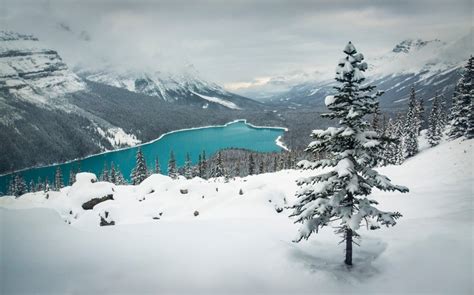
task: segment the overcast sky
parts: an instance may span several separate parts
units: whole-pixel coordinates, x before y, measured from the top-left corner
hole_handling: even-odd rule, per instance
[[[58,50],[69,64],[74,65],[79,63],[90,65],[105,61],[125,67],[148,68],[152,69],[181,67],[188,63],[193,64],[204,77],[224,85],[231,89],[264,80],[275,76],[298,72],[333,71],[346,41],[352,40],[368,59],[389,50],[398,42],[407,38],[440,39],[449,41],[468,33],[472,26],[473,16],[472,0],[352,1],[212,1],[92,0],[0,0],[0,28],[35,34],[43,41]]]

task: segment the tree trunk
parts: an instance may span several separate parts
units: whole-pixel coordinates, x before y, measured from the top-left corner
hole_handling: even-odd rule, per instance
[[[346,225],[346,231],[345,235],[346,243],[346,251],[345,264],[351,266],[352,264],[352,249],[353,233],[351,228]],[[348,206],[351,206],[351,212],[352,214],[353,198],[352,193],[348,193]]]
[[[353,234],[351,229],[350,228],[346,228],[346,249],[345,264],[348,265],[352,265],[352,244]]]

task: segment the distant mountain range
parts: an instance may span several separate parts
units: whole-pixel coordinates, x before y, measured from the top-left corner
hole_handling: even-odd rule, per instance
[[[446,96],[452,95],[453,87],[459,77],[460,69],[472,53],[473,32],[454,42],[448,43],[436,39],[427,41],[419,39],[415,40],[410,39],[399,42],[391,51],[380,57],[372,60],[368,60],[369,66],[367,73],[367,79],[386,93],[381,98],[382,107],[390,109],[397,109],[405,107],[410,87],[414,86],[419,97],[430,101],[437,92]],[[311,106],[316,107],[324,107],[324,98],[333,92],[334,79],[318,79],[316,74],[304,76],[298,72],[299,77],[307,78],[304,82],[296,83],[287,87],[287,90],[276,93],[269,92],[265,96],[265,86],[260,86],[254,90],[250,89],[243,92],[249,94],[257,92],[263,102],[294,108]],[[298,80],[290,77],[278,77],[281,83]],[[269,83],[276,83],[270,79]]]

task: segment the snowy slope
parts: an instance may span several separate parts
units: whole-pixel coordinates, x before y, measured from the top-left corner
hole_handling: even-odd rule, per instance
[[[390,166],[379,169],[396,183],[408,186],[411,192],[405,195],[383,192],[375,194],[382,208],[401,212],[404,216],[395,227],[376,231],[362,231],[361,247],[355,247],[354,268],[349,272],[342,264],[343,246],[337,244],[340,240],[328,227],[306,243],[292,244],[297,228],[287,216],[290,211],[276,211],[294,201],[295,179],[308,172],[284,171],[232,180],[228,183],[218,180],[205,181],[200,179],[174,181],[165,176],[153,175],[138,186],[117,186],[101,182],[91,183],[92,175],[83,173],[74,186],[65,188],[60,192],[41,193],[27,194],[17,199],[8,197],[0,198],[0,217],[2,221],[2,264],[4,268],[0,283],[3,292],[89,293],[246,293],[286,294],[305,293],[384,293],[472,294],[473,213],[472,194],[472,165],[473,141],[456,140],[424,151],[401,166]],[[114,200],[101,203],[92,210],[82,210],[80,205],[88,199],[113,194]],[[116,226],[98,227],[100,216],[106,216],[108,221],[115,220]],[[188,194],[181,194],[180,189],[188,189]]]

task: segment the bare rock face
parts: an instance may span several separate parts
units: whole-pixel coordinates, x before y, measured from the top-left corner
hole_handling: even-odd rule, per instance
[[[94,206],[95,206],[100,203],[109,200],[114,200],[113,198],[113,194],[109,194],[101,198],[94,198],[86,202],[82,205],[82,208],[85,210],[92,210]]]

